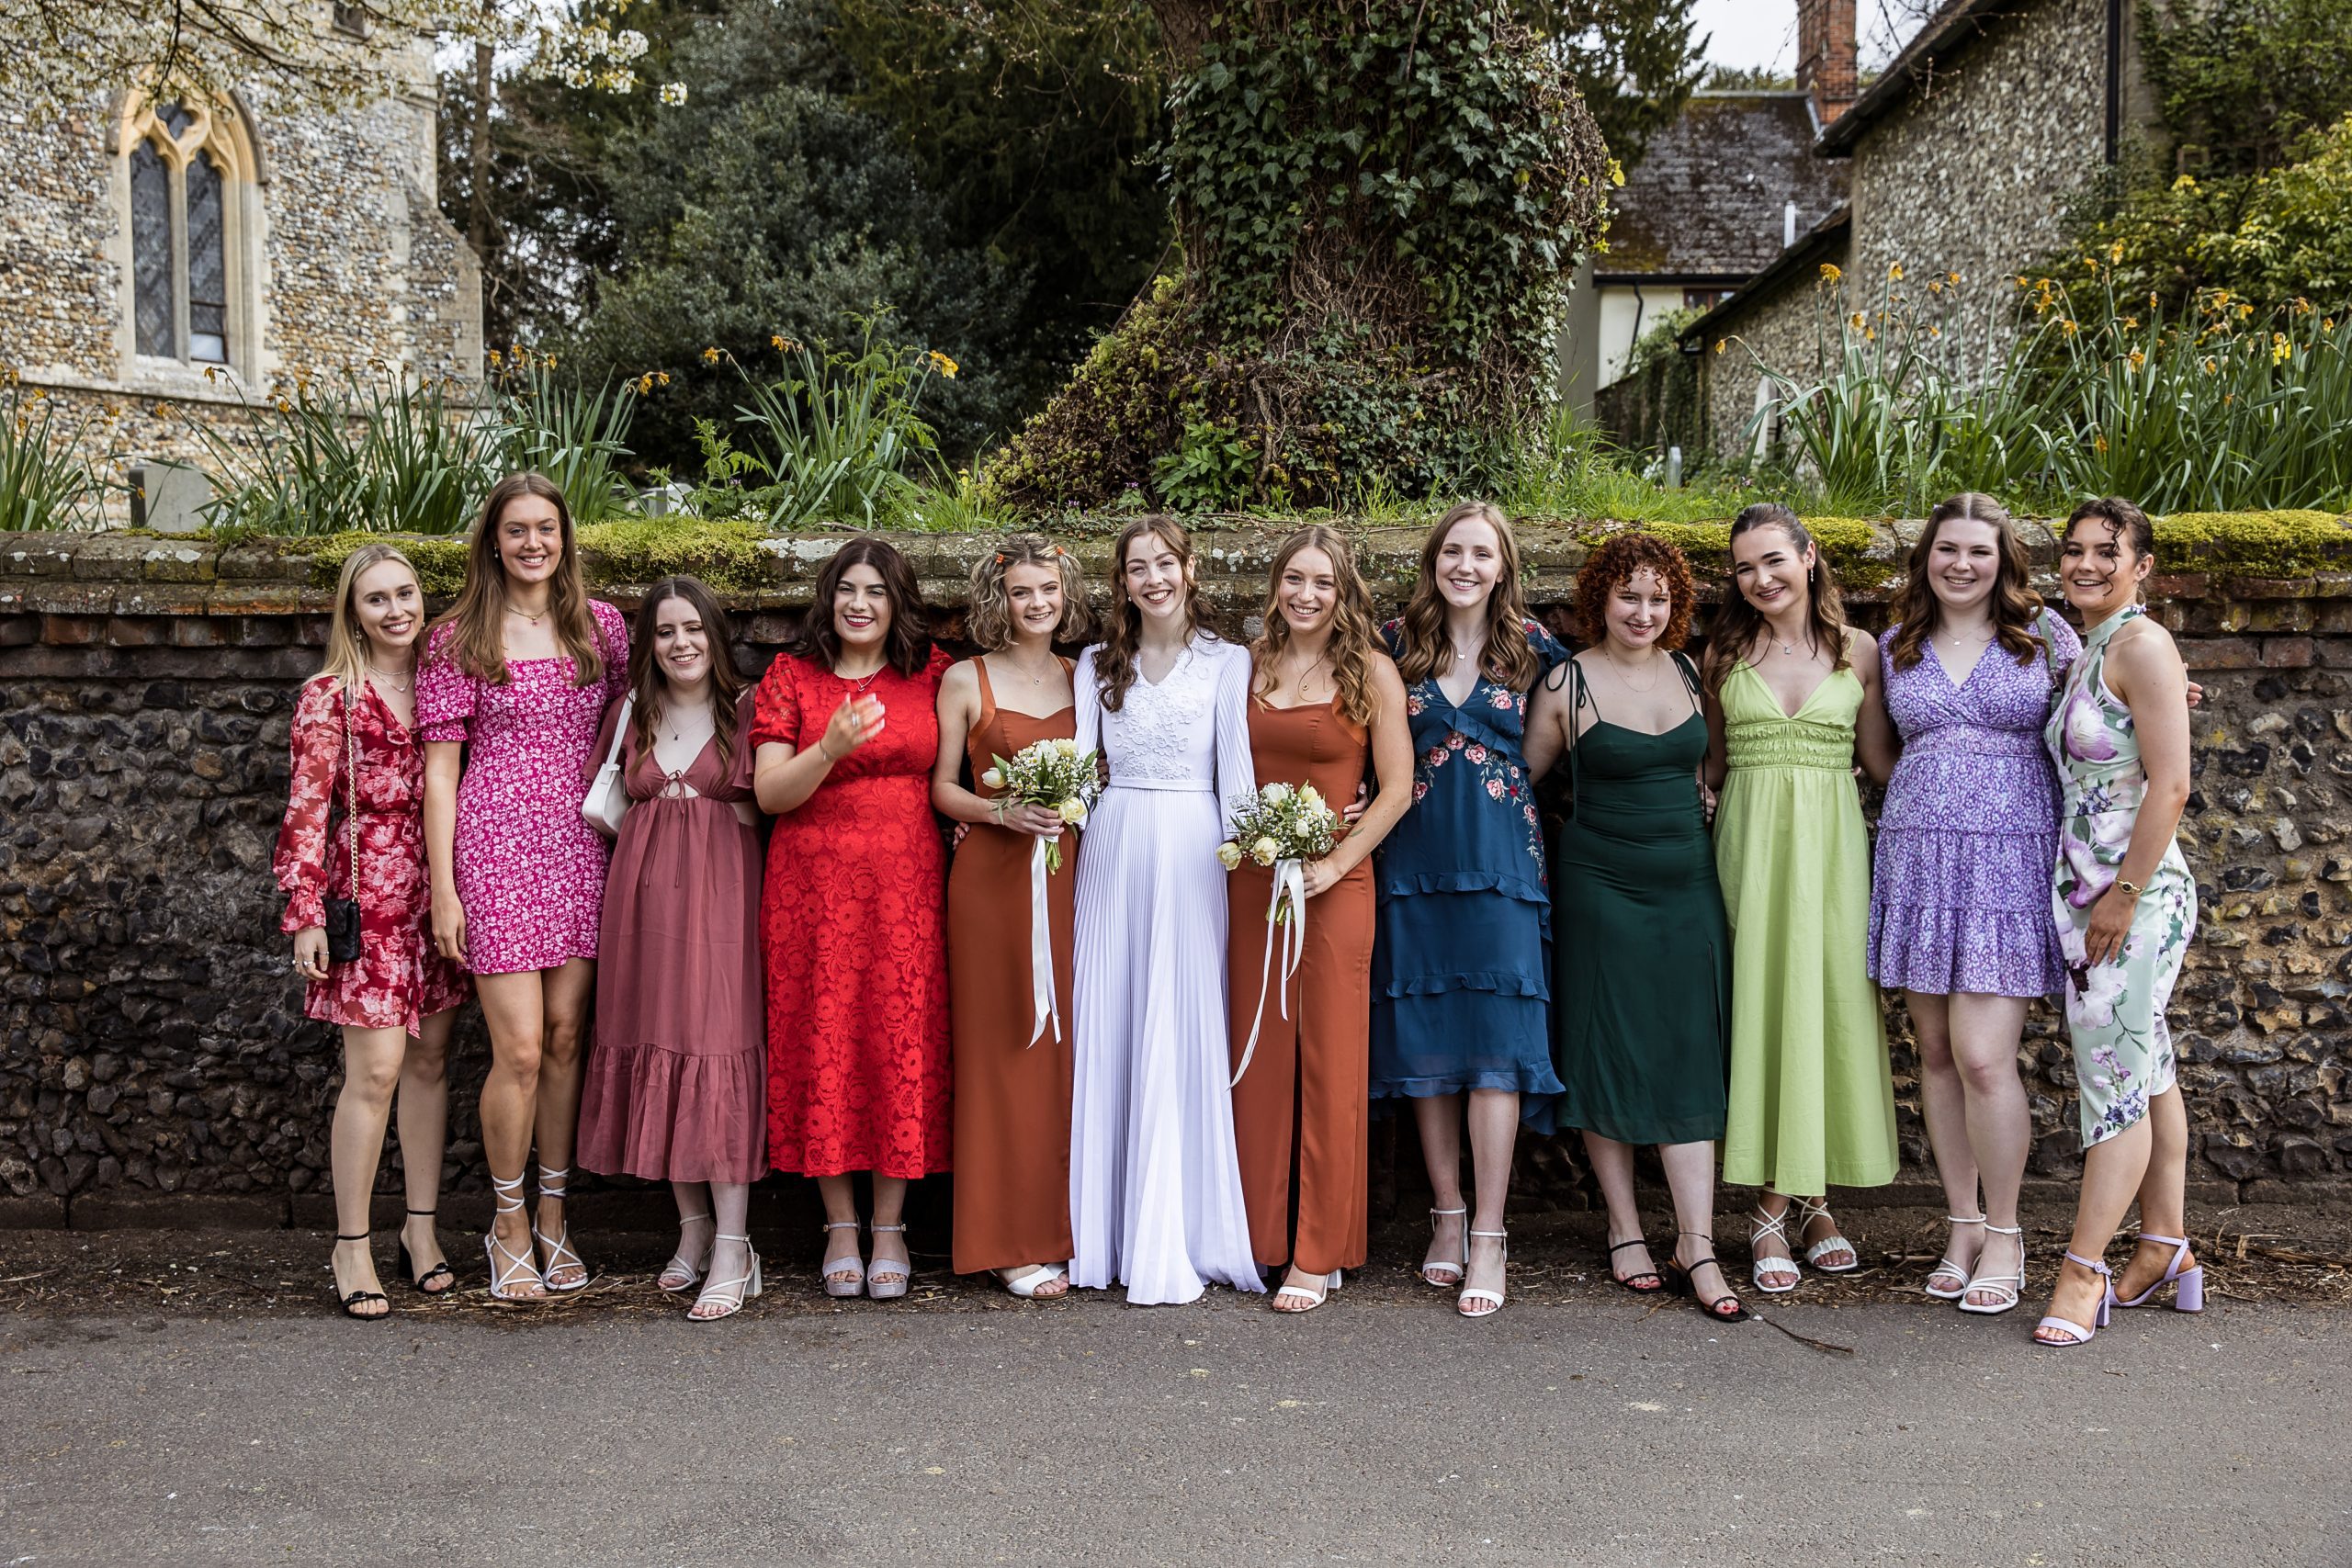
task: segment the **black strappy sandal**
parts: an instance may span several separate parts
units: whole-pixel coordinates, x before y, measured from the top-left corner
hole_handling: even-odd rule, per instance
[[[1655,1269],[1629,1277],[1618,1276],[1611,1262],[1609,1278],[1615,1283],[1640,1296],[1654,1293],[1664,1287],[1665,1280]],[[1608,1247],[1608,1256],[1611,1260],[1618,1252],[1637,1247],[1647,1247],[1645,1237],[1637,1236]]]
[[[426,1270],[421,1277],[416,1274],[411,1252],[403,1235],[398,1245],[398,1260],[402,1273],[416,1291],[428,1297],[439,1296],[454,1288],[456,1281],[454,1272],[446,1260]],[[433,1217],[438,1210],[419,1211],[410,1209],[405,1212],[411,1217]],[[447,1281],[436,1288],[433,1287],[432,1282],[437,1279]]]
[[[1678,1261],[1669,1260],[1665,1269],[1679,1293],[1688,1294],[1713,1321],[1726,1323],[1746,1321],[1752,1315],[1736,1295],[1728,1292],[1713,1301],[1701,1301],[1692,1276],[1696,1268],[1717,1262],[1713,1251],[1711,1235],[1684,1232],[1679,1235],[1700,1235],[1711,1243],[1709,1254],[1686,1268]]]
[[[356,1290],[336,1298],[342,1310],[346,1316],[362,1321],[379,1321],[391,1316],[388,1296],[379,1291]],[[369,1241],[371,1233],[363,1232],[349,1235],[339,1234],[334,1238],[338,1243],[350,1240]],[[381,1313],[364,1313],[356,1309],[365,1304],[381,1302],[387,1309]]]

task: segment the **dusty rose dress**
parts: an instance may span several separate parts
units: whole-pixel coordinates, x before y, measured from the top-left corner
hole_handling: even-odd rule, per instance
[[[762,864],[759,829],[741,821],[732,803],[752,798],[752,697],[746,693],[739,706],[732,759],[722,765],[715,737],[680,774],[665,774],[653,754],[625,741],[625,781],[630,804],[612,854],[602,914],[594,1035],[587,1061],[577,1146],[579,1163],[592,1170],[658,1180],[751,1183],[764,1174],[766,1074],[757,926]],[[589,778],[606,756],[620,710],[616,705],[590,756]]]
[[[420,740],[428,743],[464,742],[468,751],[457,801],[453,873],[467,925],[467,967],[475,975],[521,973],[555,967],[574,957],[595,959],[607,858],[607,844],[580,816],[586,787],[582,771],[601,720],[625,686],[628,640],[625,619],[611,604],[591,600],[605,668],[602,682],[576,686],[569,658],[508,660],[508,681],[493,685],[462,671],[448,651],[455,628],[445,626],[433,632],[416,680],[416,717]]]

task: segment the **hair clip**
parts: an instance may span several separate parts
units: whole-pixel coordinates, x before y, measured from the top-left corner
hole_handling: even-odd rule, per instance
[[[997,552],[994,558],[995,563],[1001,565],[1005,563],[1007,558],[1003,552]]]

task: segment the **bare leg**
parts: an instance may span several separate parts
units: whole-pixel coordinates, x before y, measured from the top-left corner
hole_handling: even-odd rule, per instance
[[[715,1182],[707,1185],[707,1193],[709,1206],[705,1212],[713,1216],[717,1234],[730,1236],[748,1236],[749,1184]],[[748,1276],[750,1269],[750,1248],[745,1241],[713,1241],[708,1276],[713,1282],[723,1282]],[[699,1302],[688,1315],[703,1319],[725,1315],[723,1308],[717,1305],[706,1312]]]
[[[519,1183],[529,1156],[541,1065],[544,1025],[541,977],[537,972],[477,976],[475,984],[491,1039],[492,1064],[481,1094],[479,1109],[486,1161],[493,1179]],[[499,1249],[519,1259],[534,1257],[527,1214],[518,1210],[495,1213],[492,1224]],[[535,1285],[518,1285],[514,1293],[532,1297],[545,1292]]]
[[[1455,1093],[1411,1100],[1432,1195],[1432,1207],[1438,1210],[1460,1210],[1465,1213],[1432,1216],[1432,1236],[1421,1269],[1424,1277],[1434,1265],[1453,1275],[1466,1257],[1467,1214],[1460,1179],[1463,1111],[1462,1095]],[[1460,1282],[1458,1275],[1430,1281],[1450,1286]]]
[[[1950,998],[1951,1051],[1964,1092],[1968,1138],[1981,1179],[1987,1223],[1974,1274],[1992,1280],[2018,1273],[2024,1238],[1996,1234],[1990,1228],[2016,1229],[2018,1196],[2030,1145],[2030,1114],[2018,1068],[2018,1052],[2029,1005],[2024,998],[1962,993]],[[1996,1305],[2007,1297],[2001,1290],[1978,1290],[1966,1295],[1972,1304]]]
[[[1472,1231],[1501,1232],[1504,1227],[1510,1169],[1520,1115],[1520,1095],[1515,1091],[1475,1089],[1469,1091],[1468,1124],[1475,1183]],[[1472,1235],[1464,1287],[1502,1292],[1505,1288],[1504,1242],[1498,1237]],[[1498,1309],[1489,1303],[1476,1303],[1469,1315],[1483,1315]]]
[[[447,1260],[436,1234],[435,1218],[447,1136],[447,1055],[458,1012],[448,1010],[423,1020],[419,1035],[407,1040],[396,1102],[396,1115],[402,1161],[406,1214],[401,1235],[417,1277],[428,1277]],[[453,1281],[445,1277],[442,1289],[453,1288]]]
[[[873,1177],[874,1204],[873,1224],[876,1229],[869,1259],[869,1282],[877,1280],[887,1286],[896,1280],[910,1280],[910,1259],[903,1231],[881,1231],[879,1227],[901,1224],[908,1181],[901,1178],[888,1178],[877,1174]]]
[[[345,1079],[336,1102],[331,1133],[331,1167],[338,1234],[362,1239],[335,1242],[332,1258],[338,1299],[355,1291],[378,1292],[381,1289],[368,1240],[372,1198],[385,1132],[407,1042],[404,1029],[364,1029],[344,1028]],[[356,1314],[374,1318],[390,1311],[389,1302],[363,1303]]]
[[[1633,1147],[1587,1129],[1582,1134],[1583,1145],[1602,1193],[1607,1215],[1608,1269],[1620,1284],[1648,1277],[1652,1282],[1638,1289],[1656,1289],[1660,1282],[1646,1246],[1625,1246],[1623,1251],[1614,1250],[1622,1244],[1642,1242],[1644,1234],[1634,1190]]]
[[[534,1124],[540,1165],[551,1170],[569,1171],[573,1156],[581,1095],[581,1058],[588,1010],[593,999],[594,963],[575,957],[554,969],[541,972],[545,1024],[543,1060],[535,1108]],[[568,1240],[563,1199],[540,1193],[536,1219],[541,1234],[558,1241]],[[571,1289],[586,1280],[586,1267],[569,1260],[548,1269],[549,1285]]]
[[[2086,1258],[2100,1258],[2129,1210],[2148,1170],[2154,1135],[2148,1116],[2092,1147],[2086,1154],[2075,1224],[2070,1243],[2071,1251]],[[2063,1262],[2047,1314],[2086,1328],[2093,1326],[2105,1281],[2094,1271],[2070,1260]],[[2061,1343],[2062,1337],[2036,1333],[2037,1337]]]
[[[703,1182],[673,1181],[672,1187],[679,1222],[680,1238],[675,1253],[656,1281],[665,1291],[683,1291],[690,1287],[700,1273],[715,1273],[717,1265],[712,1254],[714,1233],[727,1227],[716,1224],[712,1184]]]
[[[825,1248],[820,1272],[830,1271],[835,1264],[844,1259],[859,1260],[863,1268],[853,1179],[847,1174],[816,1178],[829,1228],[825,1232]]]
[[[1702,1303],[1717,1301],[1732,1292],[1717,1263],[1694,1259],[1713,1259],[1715,1156],[1712,1140],[1658,1146],[1674,1207],[1678,1234],[1673,1252],[1675,1261],[1688,1270]]]
[[[2138,1190],[2141,1231],[2149,1234],[2188,1238],[2185,1193],[2188,1136],[2183,1099],[2177,1086],[2152,1098],[2145,1122],[2152,1136],[2147,1168]],[[2162,1277],[2176,1254],[2176,1247],[2159,1243],[2141,1243],[2116,1280],[2119,1296],[2136,1296]],[[2181,1264],[2184,1269],[2193,1266],[2193,1254]]]
[[[1905,998],[1919,1049],[1919,1088],[1922,1115],[1935,1165],[1945,1193],[1948,1216],[1982,1217],[1984,1212],[1979,1205],[1979,1174],[1975,1151],[1972,1146],[1966,1092],[1953,1050],[1951,997],[1906,990]],[[1940,1261],[1928,1278],[1929,1286],[1948,1292],[1961,1292],[1973,1272],[1985,1234],[1981,1224],[1951,1224]]]

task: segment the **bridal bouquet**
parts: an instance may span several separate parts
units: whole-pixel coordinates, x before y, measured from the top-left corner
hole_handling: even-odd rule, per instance
[[[1272,891],[1267,912],[1268,938],[1261,971],[1258,1012],[1233,1081],[1237,1085],[1251,1061],[1261,1031],[1265,989],[1272,966],[1277,928],[1282,928],[1281,1013],[1287,1020],[1288,987],[1304,956],[1306,899],[1304,873],[1305,863],[1329,853],[1340,835],[1341,818],[1311,784],[1295,787],[1278,782],[1262,785],[1255,798],[1232,815],[1229,839],[1216,848],[1217,858],[1228,871],[1238,866],[1245,855],[1260,865],[1273,868]]]
[[[1218,860],[1229,870],[1238,866],[1245,856],[1261,866],[1274,866],[1285,862],[1299,863],[1327,855],[1338,840],[1342,820],[1311,784],[1295,788],[1278,782],[1263,785],[1250,805],[1235,812],[1230,824],[1231,838],[1217,847]],[[1288,918],[1279,899],[1269,918],[1279,922]]]
[[[1055,811],[1066,825],[1082,826],[1101,790],[1096,752],[1080,750],[1073,739],[1043,739],[1023,748],[1011,760],[996,755],[979,781],[988,787],[1001,792],[999,798],[1008,805],[1039,806]],[[1057,842],[1040,839],[1049,874],[1058,872],[1063,861]]]

